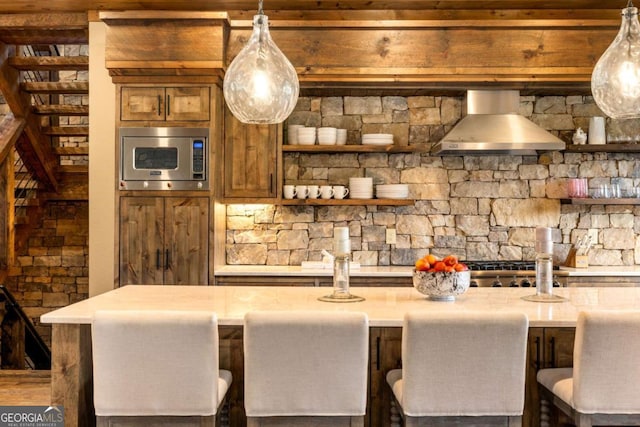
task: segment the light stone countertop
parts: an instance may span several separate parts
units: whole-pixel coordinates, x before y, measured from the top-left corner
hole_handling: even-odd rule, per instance
[[[592,266],[585,268],[574,268],[561,266],[559,270],[566,272],[568,276],[584,277],[605,276],[625,276],[627,277],[640,276],[640,266]]]
[[[280,276],[284,277],[309,276],[330,276],[334,273],[331,268],[303,268],[300,266],[274,266],[252,265],[227,265],[215,270],[215,276]],[[573,268],[560,266],[560,270],[573,277],[606,276],[640,276],[640,266],[593,266],[586,268]],[[351,270],[351,276],[358,277],[412,277],[412,266],[362,266]]]
[[[274,266],[252,265],[227,265],[215,270],[215,276],[269,276],[278,277],[321,276],[333,276],[333,270],[329,264],[329,268],[304,268],[300,266]],[[362,267],[350,269],[350,276],[359,277],[412,277],[412,266],[360,266]]]
[[[173,286],[129,285],[70,305],[41,316],[42,323],[73,324],[90,324],[95,310],[144,310],[151,309],[174,310],[197,310],[216,311],[220,325],[242,325],[244,313],[259,310],[351,311],[367,312],[372,327],[401,327],[405,312],[412,310],[483,311],[516,311],[526,313],[532,327],[574,327],[579,310],[598,309],[625,310],[633,309],[640,310],[640,287],[618,288],[555,288],[554,293],[569,299],[563,303],[535,303],[522,300],[522,296],[531,295],[533,290],[529,288],[471,288],[453,302],[431,301],[412,287],[351,287],[351,293],[365,298],[365,302],[351,303],[330,303],[318,301],[318,297],[331,293],[331,287],[235,286]]]

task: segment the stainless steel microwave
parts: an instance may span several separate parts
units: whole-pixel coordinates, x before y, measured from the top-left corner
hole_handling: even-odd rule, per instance
[[[120,146],[120,181],[119,186],[121,190],[209,190],[208,156],[209,150],[209,128],[153,127],[147,128],[120,128],[119,134]]]

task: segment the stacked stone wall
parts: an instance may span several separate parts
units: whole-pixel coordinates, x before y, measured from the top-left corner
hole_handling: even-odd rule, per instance
[[[592,229],[596,229],[599,237],[589,256],[591,265],[640,265],[640,208],[633,205],[575,205],[561,203],[567,196],[567,180],[576,177],[587,178],[591,190],[603,184],[618,183],[624,194],[633,194],[640,181],[640,154],[578,153],[554,152],[535,156],[433,156],[427,153],[356,153],[334,154],[284,153],[284,184],[348,185],[348,178],[354,176],[373,176],[375,184],[407,183],[415,205],[401,207],[365,206],[319,206],[229,205],[227,209],[227,264],[299,265],[304,260],[321,260],[321,249],[331,250],[334,226],[350,226],[354,260],[364,265],[409,265],[427,252],[443,255],[453,253],[466,260],[530,260],[534,258],[534,231],[536,226],[550,226],[554,231],[556,264],[563,262],[571,244]],[[348,129],[348,144],[358,144],[364,133],[393,133],[396,145],[422,144],[428,146],[441,139],[461,117],[465,102],[462,97],[418,96],[414,97],[384,96],[301,98],[296,109],[285,125],[330,126]],[[578,126],[587,131],[590,117],[602,114],[590,96],[522,96],[519,112],[569,143]],[[618,122],[607,120],[608,142],[634,142],[640,140],[640,120]],[[397,240],[393,245],[385,243],[385,231],[388,227],[396,230]]]
[[[41,324],[39,319],[42,314],[84,299],[88,298],[88,202],[48,202],[37,226],[30,232],[27,244],[16,253],[16,266],[11,268],[9,276],[4,284],[14,295],[43,338],[50,344],[51,330],[50,325]]]

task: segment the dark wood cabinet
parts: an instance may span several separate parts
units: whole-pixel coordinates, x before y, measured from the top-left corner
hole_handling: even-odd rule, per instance
[[[209,199],[205,197],[122,197],[120,204],[120,285],[137,284],[153,284],[204,285],[208,284],[208,273]]]
[[[540,399],[537,381],[537,371],[544,368],[572,367],[573,363],[573,353],[575,333],[575,328],[530,328],[528,340],[526,375],[525,404],[523,419],[523,427],[540,427]]]
[[[234,117],[227,107],[225,111],[224,164],[224,198],[245,198],[249,203],[252,198],[267,199],[276,199],[278,192],[278,143],[281,125],[264,125],[244,124]]]
[[[186,121],[208,121],[210,117],[210,88],[205,86],[165,87],[154,87],[122,86],[121,91],[121,121],[165,121],[169,122]]]

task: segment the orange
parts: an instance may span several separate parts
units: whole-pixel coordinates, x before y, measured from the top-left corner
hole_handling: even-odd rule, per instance
[[[415,262],[415,267],[417,271],[427,271],[430,267],[429,263],[423,258],[420,259]]]
[[[461,272],[459,271],[464,271],[468,270],[468,268],[465,264],[461,263],[459,263],[454,266],[455,271]]]
[[[437,261],[434,266],[435,271],[440,271],[440,272],[445,270],[446,264],[442,261]]]
[[[458,262],[458,258],[454,255],[447,255],[443,260],[444,263],[448,266],[453,266],[457,264]]]
[[[436,257],[433,255],[431,254],[429,254],[425,256],[429,264],[432,265],[436,264],[437,260],[438,261]]]

